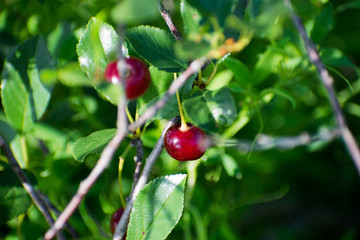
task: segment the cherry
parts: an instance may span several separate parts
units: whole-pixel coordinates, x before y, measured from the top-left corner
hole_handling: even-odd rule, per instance
[[[121,207],[116,211],[114,212],[111,218],[110,223],[110,229],[112,234],[114,234],[116,227],[120,220],[122,215],[123,215],[124,211],[125,210]],[[123,239],[126,239],[126,233],[125,236],[124,235]]]
[[[207,136],[205,132],[199,128],[189,123],[186,123],[187,127],[186,129],[181,128],[181,124],[177,123],[170,127],[165,134],[164,141],[164,145],[166,150],[169,155],[175,159],[180,161],[184,161],[195,160],[201,157],[206,151],[209,142]]]
[[[127,99],[135,99],[142,95],[146,91],[150,84],[151,79],[149,71],[147,65],[141,60],[137,58],[131,57],[126,59],[125,59],[127,71],[125,81],[125,91]],[[120,82],[120,78],[117,66],[118,61],[113,61],[108,64],[105,70],[104,79],[109,82],[116,84]]]

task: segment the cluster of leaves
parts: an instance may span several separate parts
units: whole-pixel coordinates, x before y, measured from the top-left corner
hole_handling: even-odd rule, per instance
[[[274,135],[296,135],[304,131],[314,132],[336,126],[326,93],[320,83],[315,69],[310,63],[299,35],[292,25],[288,10],[281,0],[215,0],[207,1],[185,0],[167,2],[175,23],[183,34],[184,41],[175,41],[160,15],[157,0],[91,1],[39,1],[0,2],[0,53],[1,88],[0,135],[9,145],[21,167],[27,170],[37,188],[46,195],[58,209],[63,209],[76,191],[79,183],[92,169],[105,145],[115,134],[117,102],[121,93],[118,87],[102,81],[102,74],[108,62],[117,58],[120,39],[124,38],[123,54],[142,58],[149,64],[152,81],[148,91],[139,100],[129,102],[130,113],[140,115],[162,97],[174,79],[174,73],[181,73],[191,60],[204,56],[212,59],[201,75],[189,78],[181,90],[182,105],[187,119],[215,138],[215,146],[208,150],[201,160],[187,165],[173,160],[164,151],[153,170],[153,178],[180,173],[189,173],[189,180],[183,217],[168,239],[187,239],[320,238],[336,235],[345,239],[355,239],[359,222],[352,220],[360,210],[355,204],[359,199],[359,185],[354,167],[339,143],[325,141],[287,152],[271,151],[260,153],[245,154],[229,146],[238,139],[256,140],[258,133]],[[295,10],[303,19],[308,33],[319,49],[322,61],[334,77],[339,99],[356,137],[360,136],[356,123],[359,117],[360,72],[357,66],[360,53],[357,31],[359,1],[297,0],[293,2]],[[185,175],[176,175],[168,178],[159,178],[141,192],[141,203],[135,203],[128,235],[137,239],[145,232],[156,239],[163,239],[180,218],[184,193]],[[0,173],[0,238],[10,239],[23,238],[39,239],[48,227],[38,211],[32,204],[1,154]],[[113,161],[107,171],[95,184],[70,222],[80,236],[102,238],[109,236],[109,217],[120,205],[117,161]],[[141,136],[145,158],[150,153],[160,135],[166,120],[178,115],[179,109],[174,96],[153,118],[148,120]],[[151,195],[157,192],[157,188],[175,182],[179,187],[169,191],[172,197],[159,219],[167,219],[170,213],[177,218],[164,230],[158,221],[151,232],[145,231],[162,205],[155,200],[166,195]],[[126,158],[122,182],[124,193],[129,194],[131,186],[135,149],[131,149]],[[221,50],[228,49],[245,40],[251,43],[242,51],[224,55]],[[117,157],[125,151],[131,140],[131,135],[118,148]],[[114,27],[119,23],[127,25],[126,29],[120,37]],[[338,224],[338,218],[347,220]],[[328,213],[326,221],[321,216]],[[145,219],[141,215],[152,216]]]

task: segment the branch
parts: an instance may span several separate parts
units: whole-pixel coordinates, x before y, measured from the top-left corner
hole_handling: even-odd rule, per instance
[[[197,73],[200,69],[206,62],[206,58],[199,58],[201,59],[194,60],[186,70],[178,77],[176,81],[173,81],[168,90],[159,101],[158,101],[153,105],[146,110],[138,119],[138,120],[133,123],[129,125],[129,131],[135,131],[136,129],[137,128],[142,126],[146,121],[147,120],[154,116],[158,110],[162,108],[167,102],[186,81],[190,76]]]
[[[127,133],[127,120],[125,112],[126,103],[125,94],[122,94],[119,100],[118,105],[117,131],[114,137],[107,145],[102,152],[98,161],[96,165],[86,179],[83,180],[80,184],[77,192],[55,223],[47,232],[44,237],[46,239],[52,239],[56,233],[64,227],[64,225],[78,207],[82,200],[98,178],[102,173],[108,166],[112,159],[114,154],[122,141],[125,137]],[[126,76],[122,74],[127,70],[125,70],[125,64],[123,59],[120,59],[118,65],[120,76]]]
[[[35,204],[42,214],[49,225],[50,226],[54,225],[54,220],[49,210],[46,205],[42,200],[40,196],[31,183],[29,179],[22,169],[21,168],[14,156],[11,150],[1,136],[0,137],[0,146],[8,160],[8,163],[19,179],[24,188],[27,192]],[[64,235],[61,233],[58,234],[58,239],[65,239]]]
[[[129,220],[134,201],[137,195],[145,185],[150,175],[152,169],[156,161],[163,150],[164,146],[163,147],[164,136],[168,128],[177,122],[179,118],[175,117],[169,121],[163,130],[161,135],[151,153],[147,159],[143,170],[135,187],[129,197],[129,200],[127,204],[123,214],[116,228],[113,240],[121,240],[126,233],[127,227]]]
[[[290,0],[284,0],[285,4],[289,7],[294,25],[300,34],[304,42],[306,50],[308,53],[310,61],[313,63],[319,73],[322,84],[324,85],[329,95],[331,106],[333,110],[341,136],[350,155],[357,169],[359,176],[360,174],[360,151],[357,143],[354,137],[349,129],[347,125],[346,120],[342,111],[333,86],[333,78],[331,77],[321,61],[319,54],[315,45],[309,38],[299,16],[294,13]]]
[[[141,171],[141,167],[144,153],[143,148],[142,141],[138,138],[137,138],[133,140],[133,144],[135,145],[136,151],[136,155],[134,158],[135,166],[135,170],[133,176],[133,180],[132,189],[134,189],[138,181]]]
[[[256,142],[251,141],[243,139],[233,140],[225,140],[224,144],[228,147],[236,148],[240,151],[244,152],[257,151],[255,152],[265,151],[271,149],[275,149],[286,150],[305,145],[322,141],[330,141],[340,136],[340,132],[338,128],[333,129],[321,131],[322,132],[312,135],[308,133],[303,133],[297,136],[272,136],[261,134],[258,138]]]
[[[172,34],[176,40],[181,41],[183,40],[183,38],[181,34],[177,28],[176,27],[172,20],[170,13],[170,11],[166,10],[162,3],[160,3],[160,12],[162,16],[169,28]]]

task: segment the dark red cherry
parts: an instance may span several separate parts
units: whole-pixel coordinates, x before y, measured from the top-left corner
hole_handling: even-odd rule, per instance
[[[112,234],[114,234],[116,227],[120,220],[122,215],[123,215],[124,211],[124,210],[122,207],[120,208],[116,211],[113,214],[110,221],[110,229]],[[123,239],[126,239],[126,233],[125,236],[124,235]]]
[[[164,145],[166,150],[169,155],[175,159],[180,161],[184,161],[195,160],[201,157],[205,153],[209,143],[207,136],[205,132],[199,128],[187,122],[188,128],[187,130],[180,130],[181,125],[179,122],[168,129],[165,134],[164,141]]]
[[[132,57],[125,59],[127,72],[126,71],[125,86],[125,91],[127,99],[135,99],[142,95],[146,91],[150,84],[151,79],[149,71],[147,65],[141,60],[137,58]],[[104,75],[105,80],[111,83],[115,84],[120,82],[119,71],[118,73],[117,64],[118,60],[113,62],[110,62],[106,68]]]

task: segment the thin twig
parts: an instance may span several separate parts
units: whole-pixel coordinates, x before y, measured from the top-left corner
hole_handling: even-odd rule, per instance
[[[45,194],[42,193],[38,191],[39,194],[46,204],[50,210],[54,212],[58,217],[61,213],[52,203]],[[67,222],[65,225],[65,226],[69,233],[72,239],[77,239],[77,234],[75,229]]]
[[[221,144],[221,140],[217,143],[216,139],[213,140],[212,144],[223,145],[227,147],[235,148],[243,152],[247,153],[251,151],[259,152],[264,151],[271,149],[276,149],[285,150],[292,149],[296,147],[307,145],[313,143],[326,141],[328,142],[340,136],[340,132],[338,128],[335,128],[330,130],[324,130],[316,134],[303,133],[299,135],[295,136],[271,136],[263,134],[260,135],[255,143],[251,140],[239,139],[226,140]]]
[[[296,28],[300,34],[304,42],[306,50],[309,56],[310,61],[313,63],[319,73],[322,84],[324,85],[329,95],[330,101],[337,123],[341,136],[350,155],[357,169],[359,176],[360,174],[360,151],[357,143],[353,135],[349,129],[346,120],[342,111],[333,86],[333,79],[328,72],[324,66],[320,58],[316,47],[314,43],[310,40],[299,16],[294,13],[290,0],[284,0],[286,6],[288,6],[291,11],[291,16],[294,24]]]
[[[183,37],[173,22],[170,13],[170,11],[166,10],[162,3],[160,3],[160,12],[162,16],[169,28],[172,34],[176,40],[181,41],[183,40]]]
[[[29,179],[22,169],[21,168],[14,156],[11,150],[7,144],[0,135],[0,146],[8,160],[8,163],[19,179],[24,188],[27,192],[35,204],[42,214],[49,225],[50,226],[52,226],[55,222],[49,210],[46,205],[43,201],[40,196],[31,183]],[[62,233],[57,234],[58,239],[65,239],[65,237]]]
[[[164,146],[163,147],[164,136],[168,128],[178,121],[179,117],[175,117],[168,122],[163,131],[154,148],[149,156],[146,161],[145,165],[137,183],[134,189],[129,198],[129,200],[122,216],[116,228],[113,240],[118,240],[122,239],[126,232],[127,227],[129,220],[130,215],[133,205],[135,199],[137,195],[140,191],[145,185],[150,175],[152,169],[156,161],[163,150]]]

